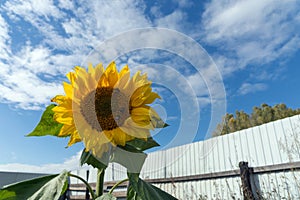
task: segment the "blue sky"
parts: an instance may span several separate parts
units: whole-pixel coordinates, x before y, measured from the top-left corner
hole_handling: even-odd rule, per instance
[[[171,126],[165,129],[153,132],[154,138],[165,148],[208,138],[209,134],[224,113],[242,109],[250,113],[252,108],[266,102],[270,105],[284,103],[293,108],[299,108],[300,64],[300,1],[278,1],[264,0],[224,1],[220,0],[204,1],[173,0],[165,1],[128,0],[120,1],[95,1],[88,3],[84,1],[53,0],[2,0],[0,4],[0,112],[1,127],[0,154],[0,170],[53,172],[63,168],[72,169],[78,168],[78,155],[84,145],[78,144],[66,149],[67,139],[48,137],[25,137],[37,124],[44,108],[49,104],[52,97],[63,92],[61,83],[66,80],[65,75],[76,65],[84,65],[88,62],[96,63],[101,62],[106,63],[115,58],[119,68],[127,62],[133,72],[140,70],[147,73],[154,84],[154,88],[164,99],[156,101],[153,105]]]

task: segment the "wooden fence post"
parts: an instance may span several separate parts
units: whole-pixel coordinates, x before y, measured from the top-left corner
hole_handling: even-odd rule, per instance
[[[245,200],[255,200],[254,195],[252,191],[250,179],[250,174],[252,174],[253,170],[253,168],[249,168],[248,166],[248,162],[241,161],[240,163],[239,161],[240,175],[242,184],[242,188],[243,194]]]

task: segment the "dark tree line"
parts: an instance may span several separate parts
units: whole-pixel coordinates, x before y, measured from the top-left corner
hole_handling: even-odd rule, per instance
[[[216,129],[215,130],[212,135],[215,136],[222,135],[249,128],[280,119],[293,116],[299,114],[300,114],[300,109],[292,110],[294,109],[289,108],[284,104],[279,104],[275,105],[272,107],[266,104],[263,104],[259,107],[253,107],[252,112],[250,115],[246,113],[242,110],[240,111],[236,111],[235,114],[227,113],[223,118],[223,122],[217,125]]]

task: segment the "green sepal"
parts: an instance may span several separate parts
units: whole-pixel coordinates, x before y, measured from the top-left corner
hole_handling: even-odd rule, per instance
[[[54,120],[54,111],[51,110],[57,105],[54,104],[52,104],[48,106],[42,115],[40,121],[34,130],[26,136],[43,136],[50,135],[59,137],[58,135],[63,125],[59,123]]]
[[[3,187],[0,191],[0,200],[22,200],[27,199],[31,200],[46,199],[57,199],[66,191],[67,187],[66,187],[68,180],[68,172],[64,170],[61,174],[57,174],[45,176],[25,181],[20,182]]]
[[[153,147],[159,146],[159,145],[152,137],[148,137],[146,142],[144,139],[136,138],[130,141],[126,142],[126,146],[119,146],[112,151],[111,158],[111,162],[116,162],[126,167],[129,172],[139,173],[140,172],[143,165],[147,156],[143,151],[149,149]]]
[[[141,198],[142,197],[138,195],[136,191],[135,191],[131,185],[129,185],[129,187],[127,189],[127,200],[144,200]]]
[[[169,124],[165,123],[164,124],[162,128],[167,128],[165,127],[171,126]]]
[[[104,153],[101,160],[102,160],[106,163],[100,162],[100,160],[95,157],[89,152],[85,151],[87,150],[85,148],[82,152],[80,160],[80,163],[81,165],[86,164],[93,166],[94,168],[101,169],[106,169],[108,164],[109,158],[109,157],[108,153]]]
[[[156,127],[154,128],[164,128],[170,125],[166,123],[160,118],[153,117],[150,119],[156,122],[155,123],[151,123]]]
[[[174,200],[178,199],[174,197],[160,189],[146,182],[139,178],[139,174],[137,173],[126,173],[128,174],[129,182],[129,186],[127,190],[127,200],[143,200],[147,199],[164,200]]]
[[[112,152],[111,154],[110,161],[118,163],[127,168],[127,171],[133,173],[139,173],[141,170],[147,156],[148,155],[142,152],[132,152],[125,150],[121,148],[115,148]]]
[[[117,198],[112,195],[113,194],[108,193],[106,194],[105,194],[95,199],[96,200],[117,200]]]
[[[130,151],[132,148],[136,150],[141,152],[148,149],[155,147],[160,146],[152,137],[148,137],[146,142],[145,140],[138,138],[134,138],[136,139],[126,142],[126,143],[125,147],[122,147],[126,150]]]

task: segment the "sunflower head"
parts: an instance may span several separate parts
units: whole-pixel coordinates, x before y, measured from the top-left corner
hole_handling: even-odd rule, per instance
[[[139,138],[145,140],[150,136],[150,131],[157,127],[161,120],[159,116],[154,109],[149,106],[155,99],[160,98],[158,94],[152,91],[151,83],[148,79],[146,74],[142,74],[138,71],[133,77],[130,77],[130,71],[127,65],[118,72],[115,62],[111,62],[105,70],[100,63],[94,67],[91,65],[86,69],[78,66],[74,68],[74,71],[67,74],[70,83],[63,82],[66,95],[58,95],[51,100],[57,103],[57,107],[53,108],[55,120],[64,125],[60,131],[59,136],[70,136],[68,147],[77,142],[83,141],[87,151],[91,151],[95,156],[100,157],[104,152],[108,150],[110,145],[115,146],[125,146],[126,142]]]

